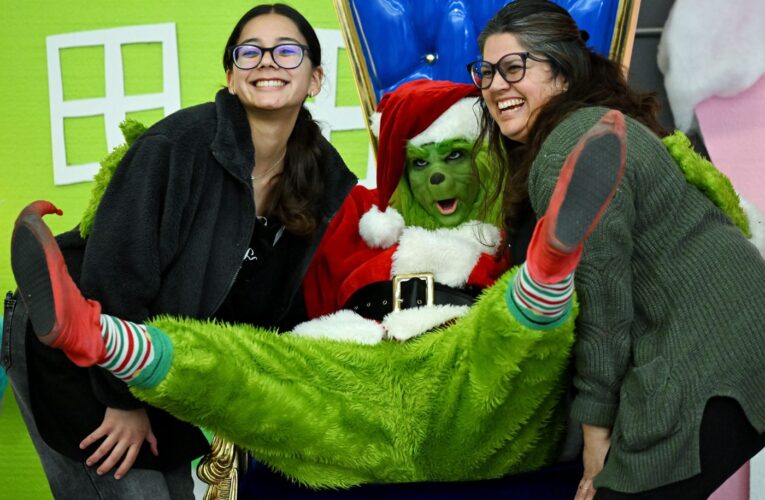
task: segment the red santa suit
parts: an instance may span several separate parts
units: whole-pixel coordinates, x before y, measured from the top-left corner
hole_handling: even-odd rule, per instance
[[[467,222],[458,227],[432,230],[405,225],[403,216],[387,205],[404,172],[407,142],[420,145],[461,137],[473,142],[478,137],[479,123],[475,103],[478,91],[474,86],[427,80],[406,83],[383,97],[378,107],[379,129],[378,136],[377,189],[372,190],[357,185],[331,222],[304,280],[304,294],[309,317],[316,318],[354,307],[351,303],[376,283],[379,291],[396,276],[411,273],[431,273],[442,295],[448,297],[452,290],[475,291],[489,286],[507,267],[507,261],[496,257],[501,234],[495,226],[475,221]],[[468,308],[463,304],[451,307],[448,303],[426,308],[419,307],[405,315],[407,324],[423,323],[391,336],[402,339],[418,334],[464,313]],[[350,313],[345,312],[333,318],[331,329],[326,322],[299,325],[297,334],[338,337],[338,321],[353,331],[363,327]],[[392,300],[392,292],[383,292],[380,301]],[[366,317],[363,304],[355,311]],[[350,335],[357,341],[366,340]],[[393,319],[386,316],[384,323]]]

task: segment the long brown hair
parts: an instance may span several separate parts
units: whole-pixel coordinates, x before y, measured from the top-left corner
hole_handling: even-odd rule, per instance
[[[552,70],[552,79],[562,74],[568,89],[553,97],[536,113],[525,144],[514,141],[502,135],[482,100],[483,114],[481,130],[477,143],[487,141],[492,164],[501,166],[497,186],[503,186],[503,223],[507,234],[512,235],[530,209],[528,190],[528,177],[531,166],[545,140],[557,125],[577,109],[590,106],[601,106],[618,110],[642,123],[660,136],[668,134],[658,120],[659,102],[655,93],[640,93],[629,88],[619,64],[598,54],[586,47],[587,35],[580,31],[571,15],[563,8],[547,0],[515,0],[504,7],[490,20],[478,38],[478,44],[482,53],[488,36],[507,33],[514,35],[530,53],[549,60]],[[499,196],[500,192],[494,192],[493,197]]]
[[[319,201],[325,189],[324,156],[329,153],[322,146],[323,140],[320,128],[304,104],[300,109],[296,123],[288,140],[283,172],[269,197],[266,213],[279,219],[287,231],[300,236],[310,236],[318,227],[321,215]],[[223,56],[223,66],[226,71],[233,70],[233,58],[232,51],[238,40],[245,25],[254,18],[263,15],[273,13],[286,17],[292,21],[306,40],[308,47],[306,54],[314,69],[321,65],[321,48],[316,32],[307,20],[296,10],[289,6],[277,3],[257,5],[244,14],[234,28],[227,42]]]

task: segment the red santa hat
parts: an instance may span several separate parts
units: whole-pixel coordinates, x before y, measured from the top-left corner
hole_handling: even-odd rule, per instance
[[[458,137],[463,137],[471,141],[477,138],[480,125],[480,113],[477,102],[480,91],[474,85],[462,84],[446,81],[421,79],[402,84],[395,91],[385,94],[378,105],[376,114],[372,119],[372,130],[378,138],[377,159],[377,185],[380,209],[385,209],[403,174],[405,163],[407,142],[420,145]]]

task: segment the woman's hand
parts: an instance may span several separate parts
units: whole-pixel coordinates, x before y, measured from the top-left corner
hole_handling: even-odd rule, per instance
[[[97,473],[101,475],[105,474],[115,467],[120,460],[122,461],[114,476],[118,480],[125,476],[133,465],[145,439],[150,444],[152,453],[158,456],[157,441],[152,431],[150,422],[145,409],[129,410],[120,410],[107,407],[104,419],[101,425],[80,443],[80,448],[84,449],[100,439],[105,438],[99,447],[86,461],[87,466],[91,466],[99,462],[108,454],[107,458],[98,466]]]
[[[611,429],[608,428],[582,424],[584,445],[583,454],[584,473],[582,479],[579,484],[575,498],[575,500],[591,500],[595,494],[595,490],[593,486],[593,481],[603,468],[606,456],[610,447],[610,441]]]

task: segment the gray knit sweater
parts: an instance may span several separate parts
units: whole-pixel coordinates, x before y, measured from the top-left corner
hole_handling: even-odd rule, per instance
[[[765,431],[765,264],[754,245],[696,188],[688,183],[661,141],[643,126],[628,118],[627,156],[624,181],[595,231],[586,242],[581,262],[574,276],[581,307],[577,322],[575,351],[577,396],[571,413],[583,423],[613,427],[611,451],[606,465],[595,485],[625,492],[635,492],[682,480],[700,472],[698,435],[705,402],[714,395],[735,397],[758,432]],[[564,159],[582,135],[604,114],[604,108],[580,109],[557,127],[546,141],[529,174],[530,200],[537,214],[544,214]]]

